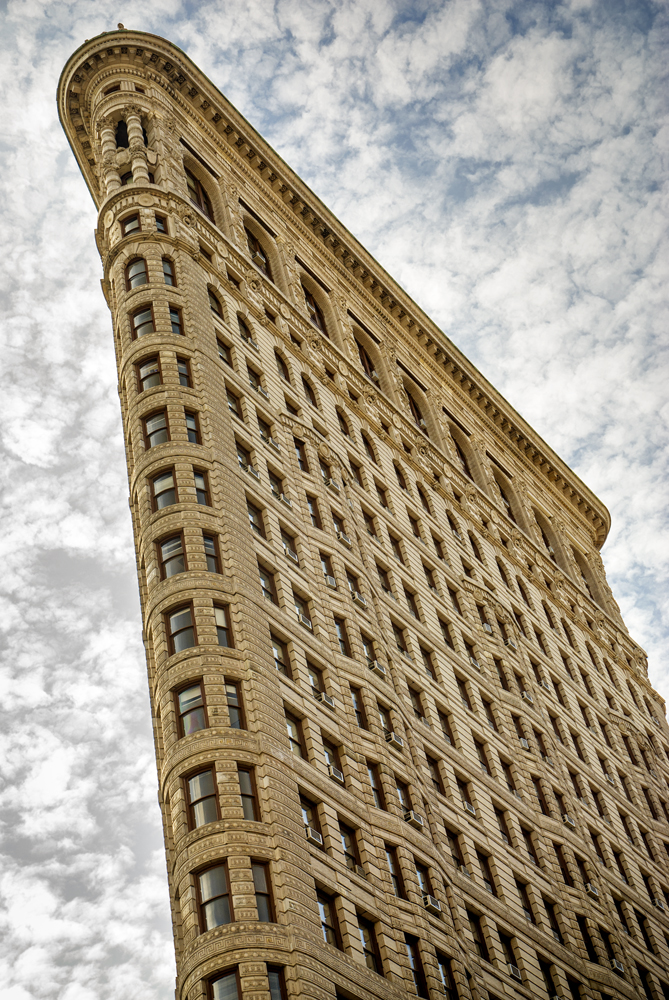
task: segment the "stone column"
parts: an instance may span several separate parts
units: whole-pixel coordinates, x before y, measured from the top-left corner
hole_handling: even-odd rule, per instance
[[[146,151],[144,143],[141,120],[141,109],[136,106],[131,106],[126,109],[126,120],[133,177],[133,183],[148,185],[149,180]]]
[[[105,187],[107,197],[121,186],[121,177],[116,165],[116,140],[115,136],[116,124],[111,118],[102,118],[97,125],[100,131],[102,159],[102,175],[101,180]]]

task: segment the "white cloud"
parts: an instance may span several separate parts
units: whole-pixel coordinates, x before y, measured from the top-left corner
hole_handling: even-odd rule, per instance
[[[10,2],[4,8],[0,94],[5,120],[0,209],[8,250],[1,282],[3,379],[0,416],[2,503],[0,626],[4,647],[0,668],[0,929],[0,977],[8,1000],[163,1000],[173,992],[172,949],[138,613],[110,321],[98,285],[100,271],[92,236],[95,214],[57,120],[53,91],[63,63],[83,40],[122,22],[169,37],[186,51],[610,508],[614,526],[603,553],[611,582],[633,636],[651,653],[651,673],[658,687],[669,696],[667,568],[667,400],[665,184],[661,158],[667,130],[660,105],[664,7],[581,0],[552,4],[498,0],[408,3],[386,0],[216,0],[197,4],[124,2],[113,13],[99,0]]]

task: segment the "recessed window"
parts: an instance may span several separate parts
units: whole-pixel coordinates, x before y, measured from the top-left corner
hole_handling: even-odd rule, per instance
[[[208,726],[201,681],[190,685],[176,693],[176,699],[179,724],[179,732],[181,737],[187,736],[204,729]]]
[[[203,534],[203,542],[207,564],[207,571],[215,573],[220,573],[217,537]]]
[[[185,418],[188,440],[191,443],[200,444],[200,438],[197,413],[185,411]]]
[[[208,297],[211,310],[218,318],[223,319],[223,313],[221,305],[219,300],[212,290],[208,290]]]
[[[284,359],[279,353],[275,351],[275,358],[279,375],[283,379],[290,384],[290,377],[289,373],[288,368]]]
[[[159,215],[155,215],[155,220],[156,230],[161,233],[167,233],[167,223],[165,218]]]
[[[245,227],[245,231],[249,253],[254,264],[271,280],[272,278],[269,262],[261,243],[249,229]]]
[[[103,95],[106,96],[113,93],[120,91],[120,83],[112,86],[108,87],[103,91]]]
[[[237,729],[246,729],[245,723],[243,707],[240,686],[239,682],[226,680],[225,685],[225,691],[230,727]]]
[[[275,666],[278,672],[289,678],[291,677],[290,659],[287,644],[278,638],[272,632],[271,640]]]
[[[153,505],[154,510],[159,510],[164,508],[177,502],[177,493],[174,470],[170,470],[159,474],[151,480],[152,485]]]
[[[168,635],[171,653],[176,653],[196,645],[196,638],[191,605],[185,605],[166,614],[167,635]]]
[[[233,919],[232,903],[226,862],[209,869],[198,876],[198,884],[200,907],[201,927],[204,932],[219,926],[230,923]],[[227,998],[228,993],[220,993],[221,997]],[[233,982],[236,990],[236,976]]]
[[[140,231],[141,228],[139,215],[135,214],[124,218],[120,223],[123,237],[134,232]]]
[[[302,729],[300,720],[288,712],[285,715],[288,738],[291,752],[295,755],[303,758],[307,756],[304,750]]]
[[[158,385],[162,384],[159,357],[154,357],[145,360],[136,366],[138,381],[138,391],[141,392]]]
[[[169,441],[169,432],[167,420],[167,416],[165,411],[160,411],[143,419],[145,446],[148,449]]]
[[[212,1000],[239,1000],[241,993],[239,982],[238,970],[228,972],[222,976],[210,981],[211,995]]]
[[[120,176],[121,186],[131,186],[134,182],[132,171],[128,171]],[[125,145],[127,146],[127,142]]]
[[[308,380],[302,375],[302,382],[305,395],[308,400],[313,407],[317,408],[318,406],[315,394],[313,389]]]
[[[188,193],[191,202],[196,205],[213,223],[215,221],[211,204],[209,197],[205,189],[198,179],[187,169],[185,170]]]
[[[341,942],[336,914],[336,910],[333,898],[320,891],[317,894],[317,902],[319,911],[324,942],[333,946],[341,950]]]
[[[179,377],[179,382],[181,386],[187,387],[191,387],[190,364],[188,359],[184,358],[177,358],[177,369]]]
[[[249,450],[240,443],[236,442],[236,449],[239,466],[246,471],[253,468],[251,461],[251,456]]]
[[[167,579],[186,570],[186,564],[183,543],[183,538],[181,532],[157,543],[159,562],[161,575],[161,579]]]
[[[278,604],[274,574],[263,566],[258,565],[259,579],[263,596],[274,604]]]
[[[302,285],[308,315],[311,323],[322,333],[329,338],[323,314],[313,295]]]
[[[134,340],[135,339],[155,332],[155,327],[152,307],[150,306],[143,306],[132,314],[131,319],[132,335]]]
[[[242,412],[239,397],[230,389],[226,387],[226,398],[229,411],[239,419],[242,419]]]
[[[211,767],[192,776],[186,780],[186,786],[189,817],[189,829],[195,829],[219,819],[219,814],[213,767]]]
[[[358,352],[361,365],[366,375],[378,385],[379,381],[379,377],[376,371],[374,363],[365,348],[356,338],[355,342],[358,349]]]
[[[170,306],[169,310],[171,326],[171,332],[176,335],[183,335],[183,327],[180,309],[174,306]]]
[[[295,438],[294,439],[294,445],[298,466],[302,472],[309,473],[309,468],[306,453],[305,443]]]
[[[215,605],[214,608],[218,645],[230,648],[234,645],[232,639],[232,631],[230,625],[229,606],[219,605]]]
[[[360,940],[363,950],[365,961],[368,968],[377,973],[382,973],[382,966],[373,922],[358,914],[358,924]]]
[[[238,774],[242,806],[244,819],[254,821],[259,821],[259,816],[255,783],[254,767],[238,766]]]
[[[168,257],[162,257],[162,265],[164,280],[164,284],[171,286],[176,286],[176,277],[173,263]]]
[[[125,271],[126,291],[148,283],[147,267],[145,258],[135,258],[126,265]]]
[[[218,355],[221,360],[226,363],[229,367],[233,368],[232,359],[232,355],[230,347],[219,339],[217,339],[217,343]]]
[[[204,505],[209,505],[209,494],[207,478],[207,473],[199,470],[194,470],[194,478],[197,503]]]

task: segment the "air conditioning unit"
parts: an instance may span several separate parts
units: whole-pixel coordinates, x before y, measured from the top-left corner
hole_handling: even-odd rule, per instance
[[[522,737],[519,739],[520,745],[524,750],[529,751],[531,750],[530,744],[528,740],[526,738]]]
[[[324,692],[316,692],[316,696],[317,700],[331,709],[335,710],[335,704],[334,700],[331,696]]]
[[[335,780],[339,783],[343,785],[344,783],[344,777],[343,772],[333,765],[328,764],[327,768],[329,776]]]
[[[657,898],[653,899],[653,905],[664,912],[665,908],[665,905],[663,901]]]
[[[267,391],[260,385],[257,388],[258,393],[265,397],[267,399],[269,399],[269,395]]]
[[[337,539],[348,548],[352,548],[352,543],[350,538],[344,533],[340,531],[337,531],[336,534]]]
[[[563,814],[562,819],[563,823],[575,829],[576,825],[574,818],[567,814]]]
[[[335,492],[340,493],[340,488],[336,482],[332,478],[324,478],[324,483],[326,487],[331,489]]]
[[[324,574],[325,583],[329,588],[333,589],[337,589],[336,579],[334,577],[327,574]]]
[[[299,558],[297,552],[288,547],[284,547],[284,552],[286,556],[299,565]]]
[[[428,894],[423,896],[423,903],[426,910],[430,913],[436,916],[442,915],[441,904],[436,898]]]
[[[585,894],[594,899],[599,899],[599,892],[597,888],[591,883],[585,883]]]
[[[281,450],[280,445],[271,437],[268,439],[268,443],[278,452],[282,451]]]
[[[661,726],[660,720],[655,716],[652,716],[652,720],[655,725],[659,727]]]
[[[307,616],[302,614],[298,612],[297,614],[297,618],[299,622],[304,627],[312,631],[313,631],[313,626],[311,620]]]
[[[266,267],[266,262],[263,258],[258,252],[254,252],[251,258],[254,263],[258,265],[261,269]]]
[[[543,678],[540,682],[542,688],[547,691],[549,692],[551,691],[551,687],[549,683],[549,682],[544,679]]]
[[[611,966],[614,971],[623,974],[624,972],[624,966],[621,962],[616,959],[611,959]]]
[[[515,979],[520,982],[522,982],[522,978],[521,973],[518,967],[511,963],[508,963],[508,970],[510,975]]]
[[[367,608],[367,602],[363,595],[356,591],[352,593],[352,599],[355,604],[363,608]]]
[[[395,749],[399,750],[403,750],[404,746],[404,741],[400,736],[393,732],[387,732],[386,735],[386,742]]]
[[[478,662],[475,657],[470,655],[470,662],[474,665],[476,669],[480,671],[480,666]]]
[[[404,818],[407,823],[413,827],[419,829],[423,829],[424,825],[423,818],[418,814],[412,810],[409,810],[404,813]]]
[[[532,705],[533,705],[533,699],[531,695],[527,691],[523,691],[521,694],[521,700],[522,700]]]
[[[507,637],[504,641],[504,645],[511,648],[515,650],[517,650],[517,646],[514,640],[515,639],[509,638]]]
[[[492,635],[493,631],[492,626],[487,622],[483,622],[482,627],[485,632]]]
[[[652,767],[648,769],[651,776],[657,779],[658,777],[657,771],[653,768]]]
[[[279,494],[279,498],[283,503],[289,507],[292,507],[292,501],[283,493]]]
[[[476,810],[474,806],[469,802],[463,801],[463,805],[466,811],[470,813],[471,815],[476,816]]]
[[[309,842],[317,846],[322,847],[323,845],[323,838],[320,832],[309,826],[305,827],[306,838]]]
[[[365,879],[368,877],[367,876],[363,867],[362,865],[356,864],[354,869],[356,874],[360,877]]]
[[[386,677],[386,669],[384,665],[377,660],[373,660],[369,662],[369,669],[378,675],[384,678]]]

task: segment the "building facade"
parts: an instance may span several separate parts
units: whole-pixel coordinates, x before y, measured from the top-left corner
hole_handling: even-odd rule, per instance
[[[180,50],[160,37],[122,29],[89,40],[68,60],[57,91],[60,118],[99,213],[96,235],[113,322],[176,949],[178,1000],[262,1000],[444,997],[449,1000],[669,998],[669,735],[662,700],[648,683],[646,657],[629,635],[608,586],[599,552],[610,523],[605,507],[479,373]]]

